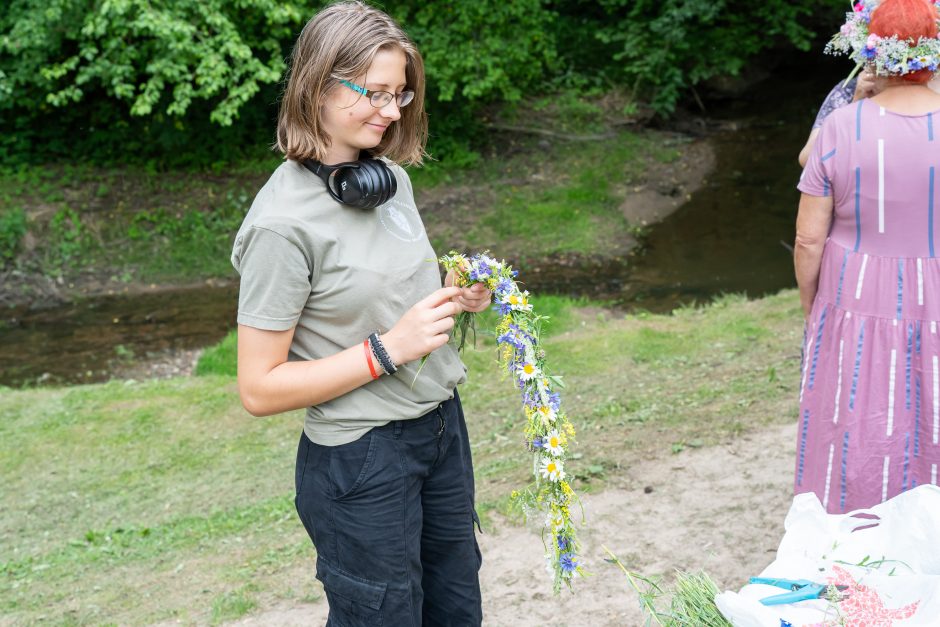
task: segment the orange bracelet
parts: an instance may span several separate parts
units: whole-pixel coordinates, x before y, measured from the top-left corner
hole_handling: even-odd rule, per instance
[[[369,343],[368,339],[366,339],[363,344],[367,362],[371,375],[373,380],[378,379],[380,375],[377,373],[372,360],[372,352]]]

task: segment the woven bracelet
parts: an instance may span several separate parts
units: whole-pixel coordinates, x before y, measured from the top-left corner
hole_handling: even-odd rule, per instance
[[[397,368],[391,359],[380,339],[377,332],[376,332],[367,337],[373,352],[385,372],[390,375],[397,372]]]

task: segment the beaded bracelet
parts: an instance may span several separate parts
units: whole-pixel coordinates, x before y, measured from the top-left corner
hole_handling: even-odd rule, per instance
[[[397,368],[391,359],[380,339],[377,332],[373,332],[368,338],[368,341],[376,358],[386,373],[390,375],[397,372]]]

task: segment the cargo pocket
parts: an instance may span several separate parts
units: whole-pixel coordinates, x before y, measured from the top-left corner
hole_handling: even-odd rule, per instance
[[[387,583],[373,582],[347,573],[326,562],[323,558],[318,558],[316,576],[324,586],[329,606],[330,616],[330,624],[339,627],[378,627],[383,625],[382,606],[385,598],[387,587]]]

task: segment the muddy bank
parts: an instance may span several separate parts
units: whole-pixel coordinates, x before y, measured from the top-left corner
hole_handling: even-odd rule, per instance
[[[679,157],[666,164],[651,157],[646,158],[641,173],[628,183],[614,182],[617,193],[623,200],[619,208],[631,227],[627,232],[611,234],[611,242],[595,253],[561,253],[544,256],[502,255],[523,273],[529,290],[559,293],[585,293],[597,297],[610,297],[621,290],[623,276],[631,258],[636,254],[647,229],[676,211],[704,183],[715,164],[715,152],[707,139],[694,140],[680,133],[660,133],[664,141],[674,145]],[[125,267],[111,266],[105,261],[53,278],[34,271],[11,269],[0,273],[0,309],[6,318],[17,318],[25,311],[51,308],[78,301],[118,295],[131,296],[190,289],[194,287],[225,288],[238,281],[234,274],[194,280],[153,282],[136,280]],[[468,241],[465,236],[473,222],[480,217],[481,189],[503,189],[521,185],[545,185],[545,172],[537,171],[524,178],[508,178],[458,186],[438,185],[426,191],[417,190],[417,202],[432,241],[446,241],[449,248],[468,251],[494,249],[491,243]],[[40,249],[44,244],[29,233],[30,250]],[[92,213],[103,214],[107,207],[94,205]]]

